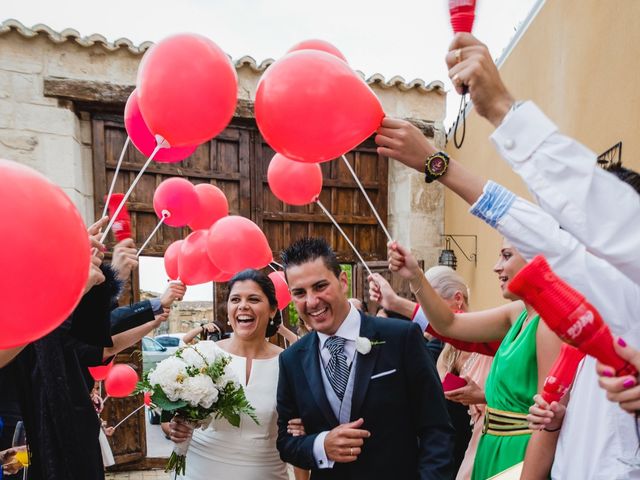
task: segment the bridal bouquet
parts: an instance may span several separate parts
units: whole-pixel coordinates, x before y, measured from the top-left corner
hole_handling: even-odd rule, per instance
[[[157,364],[155,368],[145,375],[143,380],[138,386],[138,391],[150,392],[152,402],[157,408],[178,414],[194,427],[207,428],[214,419],[225,418],[231,425],[238,427],[240,423],[240,415],[244,413],[259,424],[254,408],[247,400],[243,389],[234,373],[226,370],[232,358],[223,352],[211,341],[201,341],[197,345],[180,348],[174,356],[169,357]],[[190,444],[190,440],[176,444],[167,464],[166,471],[175,471],[179,474],[184,474],[186,466],[186,453]]]

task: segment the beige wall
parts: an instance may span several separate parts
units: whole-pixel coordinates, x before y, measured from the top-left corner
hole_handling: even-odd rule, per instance
[[[110,43],[101,36],[81,37],[74,31],[56,32],[42,25],[32,30],[10,19],[0,24],[0,157],[17,161],[37,169],[63,188],[76,205],[87,222],[93,221],[93,186],[91,125],[88,117],[80,117],[71,102],[43,97],[43,81],[47,76],[129,85],[135,84],[137,67],[147,43],[138,47],[125,40],[118,40],[117,44]],[[433,261],[436,255],[444,221],[442,189],[438,188],[423,191],[420,175],[390,161],[389,177],[389,227],[393,236],[412,248],[418,257]],[[432,124],[435,129],[437,143],[443,146],[444,132],[442,122],[445,112],[445,96],[439,84],[427,85],[420,81],[407,83],[397,77],[387,81],[378,74],[367,81],[380,99],[387,114],[395,117],[416,119]],[[253,101],[258,80],[270,60],[257,64],[251,57],[244,57],[235,62],[239,78],[239,98]],[[423,210],[419,216],[411,214],[417,207]]]
[[[619,141],[623,142],[623,165],[640,171],[640,96],[637,85],[640,72],[640,57],[636,54],[640,40],[640,2],[633,0],[547,0],[522,37],[501,66],[501,73],[508,87],[517,99],[533,99],[559,127],[565,133],[576,138],[599,155]],[[479,238],[478,264],[477,269],[459,257],[459,270],[469,282],[472,292],[472,308],[487,308],[501,302],[496,278],[491,269],[497,257],[500,241],[497,233],[467,213],[468,206],[448,191],[445,195],[445,229],[447,233],[477,234]],[[526,187],[497,154],[488,140],[492,128],[472,110],[467,118],[467,136],[462,149],[458,151],[450,143],[448,152],[476,172],[501,183],[525,196]]]

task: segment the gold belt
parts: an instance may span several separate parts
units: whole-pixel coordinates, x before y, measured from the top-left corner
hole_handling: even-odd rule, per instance
[[[526,418],[527,415],[523,413],[512,412],[495,409],[486,406],[483,430],[483,434],[489,434],[499,436],[511,436],[532,434],[532,430],[528,428],[528,422]]]

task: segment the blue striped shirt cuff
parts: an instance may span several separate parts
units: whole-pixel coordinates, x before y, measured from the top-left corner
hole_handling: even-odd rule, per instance
[[[488,181],[484,187],[483,193],[473,205],[470,209],[470,213],[484,221],[492,227],[496,228],[498,223],[511,207],[516,198],[515,194],[504,187],[492,181]]]

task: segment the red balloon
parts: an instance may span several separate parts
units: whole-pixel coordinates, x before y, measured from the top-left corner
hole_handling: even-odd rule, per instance
[[[145,123],[139,108],[137,89],[134,89],[129,97],[125,106],[124,117],[125,127],[128,134],[135,147],[144,155],[148,157],[152,154],[157,144],[154,136]],[[180,161],[190,156],[196,149],[197,145],[182,147],[162,148],[157,152],[153,159],[155,161],[168,163]]]
[[[207,242],[208,230],[198,230],[188,235],[182,244],[179,259],[180,281],[186,285],[195,285],[213,281],[220,281],[221,278],[230,278],[229,274],[220,270],[210,259],[207,253]]]
[[[276,296],[278,304],[278,309],[281,310],[285,309],[291,301],[291,297],[288,285],[285,278],[284,272],[278,271],[277,272],[273,271],[268,275],[274,284],[276,292]]]
[[[105,379],[108,375],[113,366],[113,360],[106,365],[92,367],[88,367],[89,372],[95,381],[101,381]]]
[[[151,392],[144,392],[143,395],[143,399],[144,403],[147,407],[151,407],[152,403],[151,394]]]
[[[335,56],[348,63],[346,58],[339,49],[332,44],[326,41],[318,39],[309,39],[298,43],[289,49],[287,53],[302,50],[317,50],[326,52]]]
[[[268,265],[273,259],[272,253],[265,235],[255,223],[248,219],[240,216],[228,216],[219,220],[210,228],[207,243],[207,249],[209,257],[214,264],[224,271],[229,272],[237,272],[249,268],[259,269]]]
[[[237,96],[237,75],[235,69],[227,55],[211,40],[203,36],[195,34],[177,34],[164,39],[147,51],[140,65],[137,80],[140,110],[151,132],[162,137],[173,147],[198,145],[216,136],[228,125],[235,111]]]
[[[162,182],[156,189],[153,200],[154,209],[159,218],[162,218],[164,210],[168,211],[169,217],[165,219],[164,223],[170,226],[176,227],[180,227],[188,224],[198,209],[198,198],[193,185],[188,180],[177,177],[172,177]]]
[[[82,296],[88,276],[90,261],[90,247],[86,227],[75,206],[64,192],[41,174],[30,168],[12,161],[0,160],[0,264],[3,272],[0,278],[0,288],[5,299],[0,312],[0,348],[10,348],[22,345],[38,339],[55,329],[72,313]],[[52,254],[52,247],[57,250],[59,254]]]
[[[195,186],[195,191],[198,197],[199,203],[199,207],[189,223],[189,227],[194,230],[208,229],[219,219],[228,215],[228,202],[224,193],[216,186],[209,184],[199,184]]]
[[[126,364],[118,364],[113,366],[113,367],[104,381],[104,386],[107,393],[110,397],[119,398],[123,398],[128,396],[135,390],[138,380],[138,376],[135,370],[130,366]]]
[[[255,106],[256,121],[264,138],[274,150],[292,159],[304,162],[320,162],[332,160],[353,149],[376,131],[384,116],[379,100],[368,86],[345,62],[326,52],[314,50],[303,50],[287,54],[270,66],[262,77],[257,88]]]
[[[318,198],[322,189],[323,181],[322,172],[320,166],[315,163],[304,163],[292,160],[280,154],[276,153],[269,164],[267,175],[268,183],[272,192],[277,198],[286,203],[292,205],[305,205],[314,201]]]
[[[179,277],[179,257],[183,240],[178,240],[169,245],[169,246],[166,250],[164,256],[164,264],[167,275],[171,280],[177,280]]]

